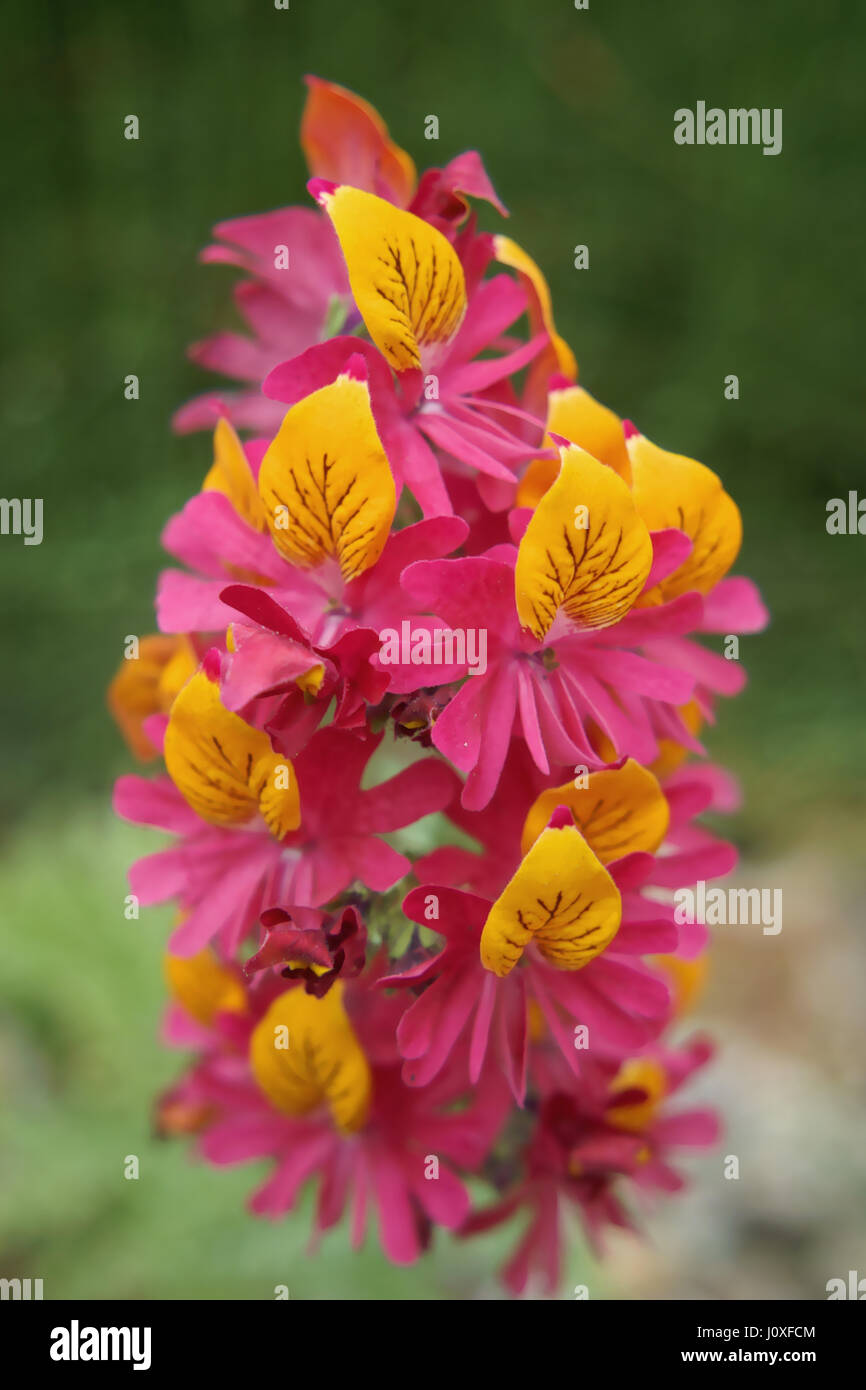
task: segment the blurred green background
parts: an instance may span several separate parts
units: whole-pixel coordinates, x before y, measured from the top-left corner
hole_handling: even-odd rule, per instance
[[[112,778],[129,764],[103,703],[126,634],[150,631],[161,526],[199,484],[210,459],[206,436],[171,437],[168,417],[184,399],[213,381],[184,360],[186,344],[232,322],[230,270],[195,265],[214,221],[306,199],[297,132],[306,70],[341,82],[370,99],[421,167],[477,147],[512,216],[507,230],[539,260],[551,283],[559,328],[576,350],[584,385],[666,447],[700,458],[721,474],[745,516],[741,569],[758,579],[774,616],[768,633],[741,641],[751,685],[722,715],[711,745],[742,777],[747,801],[734,829],[746,856],[739,881],[786,887],[786,929],[776,940],[729,929],[703,1016],[720,1031],[724,1056],[704,1089],[726,1102],[751,1181],[721,1185],[717,1156],[696,1165],[696,1194],[659,1215],[650,1247],[623,1246],[600,1272],[575,1247],[573,1267],[598,1296],[820,1297],[827,1278],[865,1264],[864,1211],[862,821],[866,767],[863,703],[864,537],[826,535],[826,502],[862,483],[862,174],[864,13],[838,0],[660,4],[503,0],[495,4],[299,1],[279,12],[269,0],[156,0],[134,8],[99,0],[55,0],[50,6],[6,5],[2,16],[5,215],[0,224],[6,340],[2,369],[3,496],[44,498],[43,546],[0,537],[3,643],[0,1067],[0,1273],[44,1277],[47,1296],[266,1297],[282,1282],[298,1297],[489,1297],[496,1244],[439,1247],[432,1261],[408,1272],[389,1270],[373,1248],[354,1258],[336,1233],[319,1261],[303,1260],[304,1222],[262,1228],[242,1214],[251,1173],[207,1171],[149,1137],[149,1099],[178,1064],[156,1044],[164,916],[123,921],[124,868],[153,839],[113,822],[107,808]],[[673,111],[702,99],[709,105],[783,108],[784,151],[771,159],[755,147],[681,148],[673,143]],[[124,1154],[142,1156],[142,1180],[122,1181]],[[126,374],[140,376],[141,400],[123,400]],[[590,270],[573,269],[574,244],[590,247]],[[439,143],[422,138],[427,114],[440,117]],[[123,118],[139,116],[140,141],[123,139]],[[740,377],[740,400],[723,398],[728,373]]]

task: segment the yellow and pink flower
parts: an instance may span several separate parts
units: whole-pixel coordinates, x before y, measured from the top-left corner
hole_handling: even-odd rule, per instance
[[[438,1225],[468,1236],[528,1209],[531,1221],[504,1276],[515,1293],[538,1271],[556,1287],[568,1208],[578,1211],[593,1245],[608,1226],[630,1226],[629,1193],[676,1191],[675,1149],[713,1143],[719,1126],[710,1111],[670,1109],[673,1094],[711,1055],[703,1040],[673,1047],[667,1037],[706,969],[707,929],[674,913],[674,892],[731,872],[737,853],[701,817],[735,809],[737,788],[706,756],[702,733],[715,721],[717,700],[743,688],[743,668],[712,650],[713,636],[759,632],[768,617],[754,584],[736,574],[743,519],[718,475],[698,460],[653,443],[583,388],[542,270],[518,241],[477,221],[508,216],[474,151],[420,174],[370,104],[341,87],[311,76],[301,126],[311,203],[220,223],[201,259],[240,270],[235,296],[246,331],[216,333],[192,349],[193,360],[239,385],[199,397],[179,410],[175,428],[213,433],[196,491],[162,534],[175,565],[159,577],[157,627],[111,681],[108,703],[134,755],[164,765],[156,777],[122,776],[114,794],[118,815],[168,833],[172,842],[132,866],[131,889],[142,904],[173,901],[179,913],[166,960],[165,1042],[191,1053],[185,1072],[157,1105],[160,1132],[191,1135],[207,1162],[272,1161],[251,1210],[275,1218],[294,1208],[306,1182],[317,1184],[316,1233],[348,1216],[355,1246],[375,1208],[384,1252],[398,1264],[416,1258]],[[473,1210],[467,1176],[495,1198]]]

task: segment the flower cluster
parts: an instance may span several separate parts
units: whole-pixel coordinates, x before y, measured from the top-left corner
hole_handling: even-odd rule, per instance
[[[704,1039],[670,1041],[704,971],[705,928],[678,920],[673,890],[730,872],[736,853],[698,818],[734,807],[737,790],[700,744],[718,697],[739,691],[743,671],[700,639],[758,631],[767,615],[750,580],[727,577],[742,541],[739,511],[712,470],[653,443],[578,384],[575,357],[554,326],[549,288],[532,258],[507,236],[479,231],[472,198],[507,216],[475,152],[421,175],[368,104],[336,85],[310,78],[300,137],[310,167],[312,204],[221,223],[202,258],[241,269],[235,297],[247,331],[220,333],[193,348],[194,359],[240,385],[187,403],[175,427],[213,432],[213,461],[200,489],[164,529],[164,546],[178,564],[160,576],[156,604],[160,635],[145,638],[111,683],[109,703],[136,756],[165,763],[160,776],[122,776],[114,800],[121,817],[168,832],[172,843],[132,866],[131,887],[141,904],[174,901],[178,918],[166,955],[168,1043],[193,1052],[185,1074],[157,1106],[161,1133],[191,1135],[210,1163],[273,1160],[252,1210],[275,1218],[292,1208],[308,1179],[317,1185],[316,1232],[348,1215],[356,1244],[373,1213],[389,1259],[413,1261],[440,1224],[466,1237],[523,1211],[523,1238],[504,1275],[515,1292],[537,1273],[556,1287],[570,1210],[597,1246],[608,1226],[630,1226],[637,1196],[680,1187],[676,1150],[714,1142],[715,1115],[678,1107],[674,1094],[711,1055]]]

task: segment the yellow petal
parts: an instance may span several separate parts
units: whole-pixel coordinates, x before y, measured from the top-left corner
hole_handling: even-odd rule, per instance
[[[632,1058],[623,1063],[611,1085],[613,1093],[636,1089],[643,1090],[646,1094],[645,1099],[626,1106],[610,1106],[605,1113],[608,1124],[631,1133],[638,1133],[646,1129],[653,1120],[661,1102],[667,1093],[668,1085],[666,1073],[660,1064],[654,1058]]]
[[[108,707],[133,754],[143,762],[155,758],[158,752],[143,731],[143,721],[154,714],[167,712],[177,692],[196,668],[198,662],[187,639],[180,636],[148,635],[140,639],[137,657],[123,660],[109,686],[107,694]]]
[[[482,932],[480,947],[483,967],[504,978],[518,962],[527,946],[534,941],[547,961],[558,969],[579,970],[608,946],[619,929],[622,903],[618,888],[575,827],[567,826],[545,829],[528,851],[516,873],[490,910]]]
[[[516,601],[520,622],[540,639],[547,633],[560,607],[579,626],[591,628],[607,626],[619,621],[631,608],[642,591],[652,563],[652,545],[647,527],[637,512],[628,487],[614,471],[574,446],[561,450],[561,466],[556,480],[540,501],[520,543],[515,574]]]
[[[263,532],[267,529],[266,516],[251,469],[244,453],[241,441],[227,419],[221,418],[217,424],[214,435],[214,463],[203,481],[203,491],[219,491],[228,498],[236,512],[252,527]]]
[[[693,547],[690,557],[659,586],[666,600],[690,591],[708,593],[729,570],[739,551],[742,538],[742,524],[739,510],[715,473],[693,459],[662,450],[641,435],[634,435],[626,442],[632,466],[633,495],[639,512],[651,531],[674,527],[682,530],[692,539]]]
[[[249,1060],[258,1085],[274,1106],[285,1113],[299,1117],[327,1103],[337,1127],[350,1133],[362,1127],[368,1115],[372,1086],[371,1070],[342,1002],[343,985],[339,980],[321,1000],[296,987],[276,998],[252,1034]]]
[[[436,349],[449,342],[460,326],[466,307],[465,279],[458,256],[443,234],[423,220],[367,192],[344,185],[319,194],[319,199],[332,221],[341,244],[356,305],[373,340],[395,372],[418,368],[432,361]]]
[[[158,683],[158,695],[162,713],[168,713],[175,699],[180,691],[195,672],[199,664],[197,654],[186,636],[180,638],[178,648],[163,668]]]
[[[396,507],[396,492],[393,477],[375,427],[367,384],[349,375],[340,375],[335,381],[299,401],[287,413],[262,462],[259,475],[259,488],[272,538],[279,553],[297,566],[314,567],[330,556],[336,556],[345,580],[354,578],[376,562],[385,544]]]
[[[272,834],[279,839],[298,828],[300,821],[300,802],[298,782],[292,765],[288,759],[269,751],[257,762],[252,771],[250,785],[257,798],[259,810]]]
[[[575,787],[573,780],[560,787],[547,789],[538,796],[530,809],[524,827],[521,852],[525,854],[543,831],[558,805],[566,806],[571,812],[576,826],[600,861],[605,864],[633,852],[655,853],[663,841],[669,825],[669,809],[667,801],[654,775],[634,760],[630,758],[620,769],[601,769],[588,774],[586,787]]]
[[[586,723],[586,730],[590,745],[600,760],[606,763],[612,763],[617,761],[618,755],[617,749],[607,734],[598,726],[594,720],[588,719]]]
[[[515,500],[516,506],[520,508],[535,508],[557,478],[560,467],[560,459],[539,459],[530,462],[519,484]],[[550,447],[551,441],[546,436],[542,447]]]
[[[210,1026],[219,1012],[243,1013],[246,1009],[246,997],[243,985],[236,975],[218,960],[212,951],[206,950],[192,957],[182,958],[168,954],[164,959],[164,970],[171,994],[189,1016],[205,1026]]]
[[[553,346],[559,371],[572,380],[577,377],[577,365],[573,352],[565,341],[556,331],[552,307],[552,300],[548,284],[537,263],[514,240],[498,234],[494,239],[494,253],[498,262],[517,271],[529,288],[532,304],[530,319],[534,333],[543,327],[549,335]]]
[[[172,707],[165,739],[165,767],[181,794],[194,811],[206,821],[220,825],[241,825],[261,811],[272,832],[280,838],[301,823],[297,779],[289,761],[272,752],[268,735],[249,726],[237,715],[225,709],[220,699],[218,686],[203,672],[196,673],[179,694]]]
[[[304,673],[296,678],[296,684],[303,693],[313,696],[317,695],[323,683],[325,672],[325,668],[321,663],[317,663]]]
[[[544,448],[552,447],[551,433],[562,436],[613,469],[629,485],[631,481],[631,469],[620,417],[597,401],[581,386],[575,385],[550,391],[548,396],[547,431],[544,441]],[[528,466],[518,489],[516,502],[519,507],[535,507],[556,479],[559,469],[559,459],[536,459]]]

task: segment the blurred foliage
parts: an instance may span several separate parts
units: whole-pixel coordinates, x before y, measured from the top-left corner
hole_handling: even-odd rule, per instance
[[[96,0],[3,6],[0,34],[8,72],[2,87],[4,206],[0,243],[7,339],[0,380],[4,432],[2,495],[44,497],[44,545],[0,539],[4,658],[1,816],[10,828],[0,881],[7,1004],[0,1034],[4,1096],[14,1102],[0,1189],[5,1269],[51,1274],[66,1294],[263,1297],[275,1282],[317,1296],[435,1297],[478,1289],[492,1256],[477,1244],[433,1265],[431,1275],[389,1270],[373,1253],[353,1260],[336,1234],[321,1265],[302,1260],[301,1224],[264,1229],[241,1212],[251,1175],[196,1168],[146,1133],[150,1097],[176,1065],[153,1044],[162,990],[157,962],[165,924],[122,921],[123,871],[142,839],[91,809],[127,761],[104,711],[104,689],[128,633],[150,631],[161,526],[199,484],[210,460],[206,436],[171,437],[170,412],[211,380],[183,360],[186,344],[231,322],[231,271],[195,266],[214,221],[306,199],[297,132],[306,70],[343,82],[373,101],[421,166],[475,146],[513,215],[507,230],[535,256],[551,280],[559,327],[577,351],[583,384],[665,446],[700,458],[719,472],[743,510],[746,536],[740,568],[759,580],[774,615],[771,630],[740,645],[752,679],[747,695],[725,707],[711,746],[743,776],[747,796],[739,837],[756,852],[795,842],[821,824],[854,824],[864,801],[863,538],[826,535],[825,502],[859,485],[861,440],[861,257],[864,10],[838,0],[730,0],[726,5],[598,3],[579,13],[568,0],[412,3],[408,0],[295,0],[285,13],[266,0],[153,0],[137,7]],[[678,148],[672,139],[674,109],[696,103],[784,108],[784,150],[774,159],[755,148]],[[121,1181],[124,1153],[139,1152],[147,1181]],[[440,116],[439,144],[423,140],[424,116]],[[124,401],[123,378],[140,375],[141,400]],[[572,269],[576,243],[590,246],[590,270]],[[123,140],[123,118],[140,117],[140,141]],[[740,401],[725,401],[722,381],[739,375]]]

